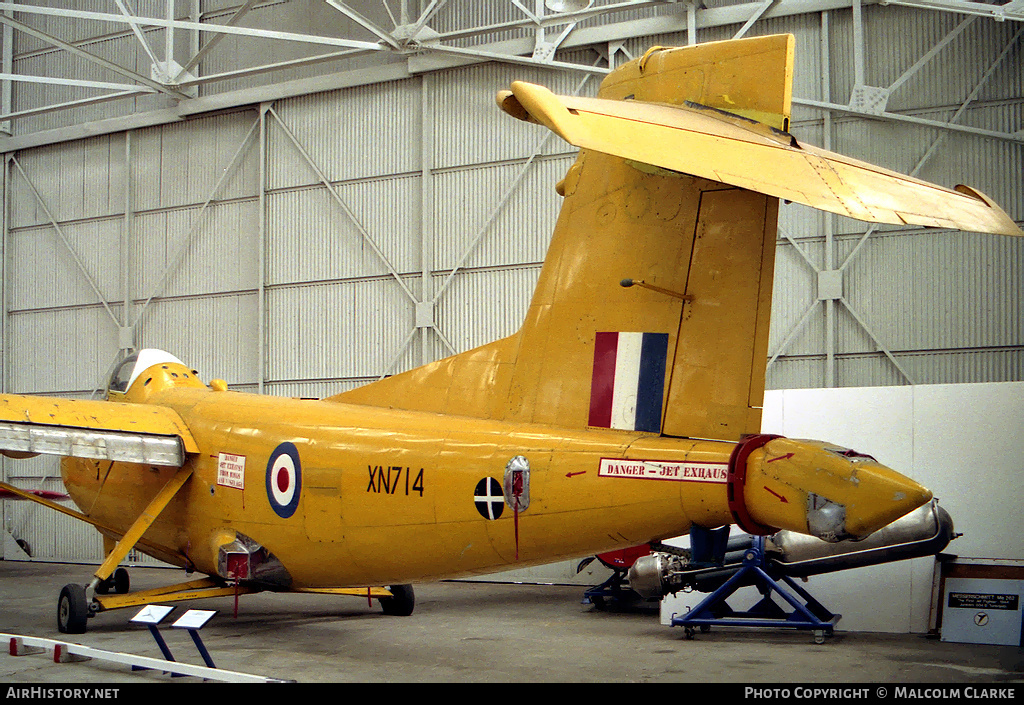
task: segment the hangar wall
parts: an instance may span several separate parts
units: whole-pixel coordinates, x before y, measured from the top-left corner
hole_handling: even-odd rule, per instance
[[[356,57],[297,68],[283,75],[228,78],[202,88],[203,96],[260,95],[256,101],[157,124],[115,129],[160,108],[162,99],[151,96],[15,120],[13,144],[32,144],[5,153],[3,252],[3,384],[5,391],[86,397],[98,394],[121,349],[129,346],[166,348],[210,378],[224,377],[233,389],[310,397],[329,395],[509,334],[523,318],[559,206],[553,187],[573,160],[573,150],[540,129],[508,118],[494,108],[493,93],[517,78],[545,84],[557,92],[593,95],[600,79],[581,72],[502,63],[448,64],[420,73],[396,69],[395,59]],[[950,232],[879,228],[785,204],[780,223],[768,384],[771,389],[1008,381],[1024,379],[1021,281],[1024,240]],[[1024,97],[1019,24],[891,6],[866,5],[860,23],[848,2],[831,9],[762,19],[747,34],[793,33],[798,41],[793,129],[798,138],[944,184],[967,183],[992,196],[1019,222],[1024,216]],[[95,533],[21,505],[5,509],[4,528],[29,539],[37,559],[84,560],[101,555]],[[653,45],[686,45],[689,35],[665,9],[636,22],[644,35],[565,49],[557,58],[588,64],[622,63]],[[4,477],[24,486],[60,489],[55,461],[4,462]],[[288,29],[307,21],[299,3],[271,2],[252,10],[261,25]],[[839,109],[871,86],[890,86],[886,116]],[[210,56],[205,71],[231,73],[251,50],[234,38]],[[130,37],[99,37],[88,24],[53,25],[44,27],[128,51]],[[36,42],[14,47],[18,66],[66,60]],[[696,32],[700,42],[732,37],[742,26],[707,21]],[[471,4],[479,22],[503,19],[509,6],[496,2]],[[43,101],[40,88],[18,88],[13,104],[24,110]],[[78,124],[97,127],[87,138],[32,141],[31,134],[77,135]],[[456,15],[441,13],[436,27],[457,26]]]

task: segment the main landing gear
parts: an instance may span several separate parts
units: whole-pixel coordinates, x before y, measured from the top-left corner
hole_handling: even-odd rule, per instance
[[[87,620],[90,615],[89,603],[87,599],[85,587],[78,584],[68,584],[61,591],[58,603],[57,617],[58,629],[60,633],[80,634],[85,633]]]
[[[117,594],[125,594],[129,592],[130,586],[130,581],[128,571],[124,568],[118,568],[112,576],[102,581],[96,586],[96,594],[106,595],[112,591]]]
[[[57,620],[59,632],[69,634],[85,634],[88,619],[103,611],[133,607],[141,607],[153,601],[172,602],[217,597],[227,597],[261,592],[263,587],[250,584],[233,585],[214,578],[204,578],[166,587],[149,589],[128,594],[129,581],[127,570],[119,567],[111,577],[98,583],[93,598],[89,600],[86,587],[78,584],[68,584],[62,590],[58,601]],[[380,588],[340,588],[296,589],[296,592],[372,597],[377,599],[384,614],[391,616],[410,616],[416,607],[413,585],[404,584]],[[109,594],[112,587],[115,594]]]
[[[391,616],[408,616],[412,614],[415,606],[415,599],[413,585],[396,585],[388,586],[388,590],[391,592],[392,596],[379,598],[380,605],[384,614]]]
[[[57,620],[59,633],[81,634],[86,632],[87,618],[95,615],[97,609],[89,600],[86,593],[86,587],[78,584],[68,584],[62,590],[58,601]],[[95,591],[97,595],[106,595],[112,592],[120,595],[127,594],[130,588],[130,580],[128,572],[125,568],[118,568],[111,576],[97,584]]]
[[[58,603],[58,628],[61,633],[81,634],[86,631],[86,620],[95,614],[96,610],[91,606],[86,594],[86,587],[76,584],[69,584],[62,589]],[[118,568],[111,576],[101,582],[96,586],[95,591],[98,595],[106,595],[112,592],[119,595],[128,594],[130,587],[130,580],[128,572],[125,568]]]

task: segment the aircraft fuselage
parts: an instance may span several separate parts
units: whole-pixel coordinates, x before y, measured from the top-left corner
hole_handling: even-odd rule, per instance
[[[217,551],[236,530],[262,545],[282,562],[296,587],[341,587],[417,581],[451,575],[493,572],[516,562],[529,565],[635,545],[686,533],[691,523],[716,527],[731,522],[726,496],[726,467],[735,443],[670,438],[617,431],[563,429],[426,413],[367,408],[340,403],[210,391],[203,388],[173,388],[154,393],[147,401],[175,409],[188,425],[202,452],[190,456],[193,476],[144,536],[202,572],[217,574]],[[71,458],[64,461],[64,481],[74,501],[97,521],[125,529],[177,469]],[[518,455],[529,462],[529,504],[517,517],[501,495],[506,465]]]

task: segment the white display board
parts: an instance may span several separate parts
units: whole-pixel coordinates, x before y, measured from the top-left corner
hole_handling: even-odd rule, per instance
[[[1024,581],[1016,580],[972,578],[946,578],[943,598],[942,641],[965,643],[1019,646],[1023,643],[1021,599],[1024,595]]]

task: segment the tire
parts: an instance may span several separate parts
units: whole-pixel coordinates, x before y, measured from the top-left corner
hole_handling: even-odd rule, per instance
[[[124,568],[118,568],[113,575],[113,583],[115,594],[125,594],[129,592],[130,588],[130,580],[128,571]]]
[[[62,590],[59,597],[57,615],[58,628],[61,633],[76,634],[85,633],[89,611],[85,588],[76,584],[68,584]]]
[[[387,586],[394,597],[383,597],[379,599],[380,604],[384,614],[392,616],[408,616],[413,613],[415,605],[415,600],[414,591],[412,585],[399,585]]]

